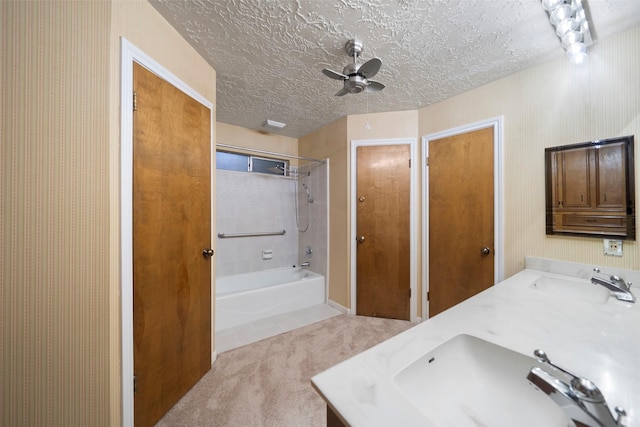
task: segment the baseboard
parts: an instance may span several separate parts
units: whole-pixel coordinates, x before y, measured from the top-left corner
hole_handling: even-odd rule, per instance
[[[329,299],[327,303],[332,307],[341,312],[348,315],[351,314],[349,309],[345,307],[340,304],[333,301]]]
[[[212,359],[211,360],[211,364],[213,365],[217,358],[217,354],[216,351],[213,351],[211,355]]]

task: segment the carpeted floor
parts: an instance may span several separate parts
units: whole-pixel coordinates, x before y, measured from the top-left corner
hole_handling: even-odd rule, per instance
[[[326,426],[326,405],[310,384],[311,377],[348,358],[411,327],[410,322],[398,320],[341,315],[336,317],[220,354],[210,370],[165,416],[157,426],[279,426]]]

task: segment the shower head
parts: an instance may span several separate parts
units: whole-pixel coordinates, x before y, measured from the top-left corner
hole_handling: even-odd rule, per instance
[[[302,185],[307,194],[307,201],[310,205],[314,201],[310,194],[309,190],[306,184],[304,183],[302,183]]]

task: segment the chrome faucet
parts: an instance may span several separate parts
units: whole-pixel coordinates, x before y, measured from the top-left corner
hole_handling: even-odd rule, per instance
[[[578,376],[552,363],[544,351],[538,349],[533,352],[539,362],[549,365],[552,369],[548,371],[539,367],[533,367],[528,374],[527,379],[553,400],[565,413],[573,421],[588,427],[621,427],[623,418],[626,414],[625,410],[619,407],[615,407],[616,417],[611,413],[602,393],[594,383],[587,379]]]
[[[609,290],[618,300],[634,303],[636,299],[632,292],[630,291],[631,283],[616,275],[611,275],[608,280],[595,276],[590,279],[592,283],[603,286]],[[595,267],[593,272],[600,273],[600,268]]]
[[[310,266],[310,262],[308,261],[304,261],[306,262],[302,262],[300,265],[300,267],[308,267]]]

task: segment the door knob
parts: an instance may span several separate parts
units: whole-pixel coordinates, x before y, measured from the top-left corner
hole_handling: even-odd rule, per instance
[[[484,247],[481,249],[481,253],[484,255],[488,255],[492,252],[491,251],[489,247]]]
[[[365,241],[365,237],[364,236],[360,236],[356,239],[358,243],[363,243]]]
[[[205,248],[204,250],[203,248],[202,254],[204,258],[209,258],[213,256],[214,254],[214,250],[209,248]]]

